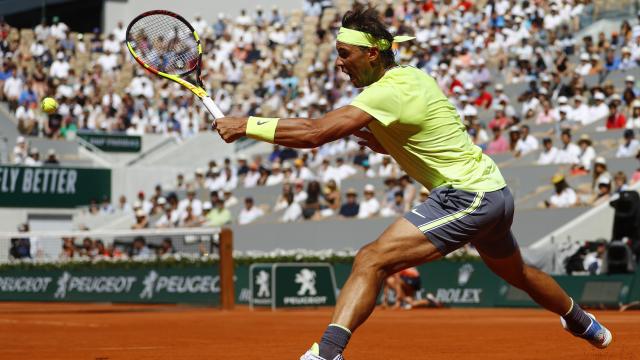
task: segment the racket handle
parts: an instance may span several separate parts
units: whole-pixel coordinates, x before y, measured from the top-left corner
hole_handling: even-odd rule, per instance
[[[224,115],[217,105],[214,102],[209,96],[206,96],[202,98],[201,99],[204,105],[210,113],[214,118],[214,125],[215,123],[215,119],[218,119],[224,117]]]

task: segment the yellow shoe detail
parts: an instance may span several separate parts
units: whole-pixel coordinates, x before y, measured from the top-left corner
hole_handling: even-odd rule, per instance
[[[319,345],[316,343],[314,343],[311,348],[310,350],[312,353],[313,354],[319,356]]]

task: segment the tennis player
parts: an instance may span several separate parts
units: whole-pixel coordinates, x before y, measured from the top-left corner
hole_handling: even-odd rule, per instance
[[[350,277],[341,290],[332,321],[321,338],[301,359],[306,360],[339,360],[352,334],[372,313],[384,279],[402,269],[438,259],[468,243],[472,243],[480,253],[485,263],[498,275],[514,286],[523,290],[542,307],[559,315],[563,326],[574,335],[585,339],[598,348],[605,348],[613,340],[610,331],[581,309],[549,275],[524,264],[517,244],[510,230],[514,212],[514,200],[496,164],[472,143],[455,109],[439,88],[435,80],[424,72],[413,67],[396,65],[391,42],[408,41],[409,37],[393,37],[379,19],[378,13],[372,8],[358,6],[344,14],[336,45],[337,53],[336,66],[346,73],[355,87],[365,88],[349,105],[330,112],[318,119],[293,119],[228,117],[217,120],[217,131],[227,143],[245,136],[289,147],[312,148],[354,134],[373,150],[391,155],[408,174],[431,191],[429,198],[389,226],[378,239],[362,248],[356,256]]]

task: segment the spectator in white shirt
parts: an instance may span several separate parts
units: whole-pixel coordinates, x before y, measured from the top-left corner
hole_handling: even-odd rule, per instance
[[[596,157],[596,153],[594,147],[593,149],[591,138],[586,134],[582,134],[578,142],[578,145],[580,149],[580,153],[578,156],[578,163],[574,164],[574,169],[590,171],[592,163]]]
[[[170,204],[166,204],[164,208],[164,212],[156,222],[154,227],[161,228],[172,228],[177,226],[180,220],[178,211],[174,210]]]
[[[208,26],[207,22],[203,19],[202,18],[200,14],[196,14],[193,21],[192,20],[191,24],[195,30],[200,36],[204,36]]]
[[[105,48],[104,54],[100,55],[96,61],[102,68],[105,73],[110,74],[114,72],[118,66],[118,58],[116,54]]]
[[[544,138],[542,142],[543,142],[543,151],[541,152],[537,162],[538,165],[544,165],[555,164],[558,152],[557,148],[553,146],[552,138]]]
[[[378,176],[383,178],[396,177],[397,177],[397,169],[391,160],[390,156],[385,156],[383,159],[378,171]]]
[[[336,167],[331,166],[329,159],[323,159],[319,169],[318,170],[318,176],[322,183],[326,183],[330,180],[335,180],[340,185],[340,177]]]
[[[238,224],[243,225],[248,224],[254,221],[265,214],[260,208],[254,206],[254,199],[248,196],[245,200],[245,206],[240,212],[238,216]]]
[[[580,64],[576,67],[575,71],[580,75],[585,76],[589,75],[590,69],[591,71],[592,66],[590,62],[591,58],[588,53],[582,53],[580,56]]]
[[[243,184],[245,188],[251,188],[256,186],[260,178],[260,174],[258,170],[258,166],[254,163],[253,163],[249,165],[249,170],[245,176],[243,180]]]
[[[563,130],[561,135],[562,147],[558,151],[556,158],[556,164],[575,164],[579,162],[580,148],[575,144],[571,142],[571,132],[568,130]]]
[[[515,151],[516,151],[515,156],[517,157],[524,156],[534,151],[538,150],[539,146],[538,141],[534,136],[530,135],[530,129],[528,125],[523,125],[520,129],[520,137],[516,144]]]
[[[377,215],[380,209],[380,205],[379,201],[375,197],[375,188],[372,184],[367,184],[364,188],[364,198],[360,204],[359,211],[357,217],[361,219],[373,217]]]
[[[280,164],[278,163],[273,163],[271,171],[271,173],[268,177],[265,184],[266,186],[270,186],[277,185],[283,182],[284,178],[284,174],[282,173]]]
[[[549,199],[545,201],[545,206],[549,208],[565,208],[572,207],[577,205],[578,200],[576,192],[569,186],[565,179],[564,175],[559,174],[552,177],[552,182],[554,186],[554,193]]]
[[[298,203],[302,203],[306,200],[307,200],[308,196],[307,192],[304,189],[304,181],[298,178],[295,182],[294,187],[294,201]]]
[[[584,102],[584,98],[580,95],[576,95],[574,98],[574,106],[571,110],[569,114],[569,118],[572,122],[584,125],[585,126],[597,120],[595,117],[593,117],[588,106]]]
[[[64,53],[58,52],[56,55],[56,59],[51,65],[49,72],[50,76],[56,78],[67,78],[69,74],[70,65],[65,58]]]
[[[315,179],[315,175],[313,173],[305,164],[303,159],[299,158],[298,158],[294,160],[294,164],[293,175],[296,180],[300,179],[304,181],[310,181]]]
[[[52,23],[53,23],[50,28],[50,35],[60,40],[64,39],[66,36],[67,31],[68,33],[68,26],[64,23],[59,21],[59,17],[55,15],[52,19]]]
[[[24,163],[24,165],[29,166],[42,166],[42,163],[40,159],[40,155],[38,149],[34,147],[32,147],[29,151],[29,155],[25,158]]]
[[[339,181],[341,181],[347,178],[356,174],[357,172],[355,168],[350,165],[345,163],[343,158],[337,158],[336,161],[336,168],[339,179]]]
[[[631,107],[631,111],[630,115],[627,120],[626,126],[628,129],[639,128],[640,130],[640,99],[637,99],[632,102]]]
[[[606,118],[609,114],[609,106],[605,102],[605,95],[599,91],[594,94],[594,105],[590,108],[590,112],[591,116],[589,123],[592,123]]]
[[[121,43],[123,43],[126,39],[126,29],[124,26],[122,21],[118,21],[117,25],[112,32],[114,36],[115,40],[116,40]]]
[[[634,157],[636,156],[640,147],[640,142],[635,139],[635,134],[633,129],[625,129],[623,136],[623,143],[619,147],[616,153],[616,158]]]
[[[118,54],[120,51],[121,47],[121,43],[117,40],[115,39],[115,35],[112,33],[107,36],[107,37],[103,42],[103,51],[108,51],[114,54]]]
[[[297,221],[302,218],[302,209],[299,203],[295,201],[293,192],[288,192],[286,196],[286,201],[287,205],[284,213],[280,221],[285,223],[289,222],[293,222]]]
[[[202,213],[202,204],[201,200],[196,198],[196,190],[191,186],[187,188],[187,197],[179,202],[178,206],[178,210],[181,215],[185,213],[187,206],[191,206],[193,214],[196,216],[200,216]]]

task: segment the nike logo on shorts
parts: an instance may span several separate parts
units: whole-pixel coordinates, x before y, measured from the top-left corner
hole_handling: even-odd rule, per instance
[[[417,211],[416,209],[412,209],[411,212],[417,215],[422,218],[425,218],[425,216],[424,216],[418,212]]]

